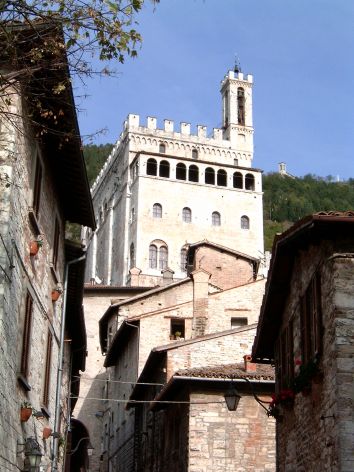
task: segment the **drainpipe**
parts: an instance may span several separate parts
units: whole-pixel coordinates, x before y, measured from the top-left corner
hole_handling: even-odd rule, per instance
[[[61,328],[59,346],[58,362],[57,381],[56,393],[55,412],[55,417],[53,438],[52,457],[52,472],[57,472],[58,468],[58,454],[60,431],[59,432],[60,422],[60,405],[62,385],[64,354],[65,323],[65,319],[67,300],[68,275],[70,266],[86,259],[86,254],[80,257],[67,262],[65,267],[64,282],[63,301],[61,315]]]

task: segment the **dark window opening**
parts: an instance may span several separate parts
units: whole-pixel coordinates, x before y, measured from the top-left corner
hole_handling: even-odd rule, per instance
[[[154,245],[150,245],[149,250],[149,268],[153,268],[153,269],[157,268],[157,247]]]
[[[187,223],[191,223],[192,217],[192,213],[190,208],[186,207],[182,209],[182,220]]]
[[[227,174],[225,170],[221,169],[217,171],[217,185],[220,186],[227,186]]]
[[[196,149],[192,149],[192,157],[193,159],[197,159],[198,157],[198,150]]]
[[[147,162],[147,175],[157,176],[157,163],[155,159],[150,158]]]
[[[183,164],[182,163],[178,163],[176,167],[176,179],[181,180],[186,180],[186,166]]]
[[[250,227],[249,218],[245,215],[244,214],[241,218],[241,228],[243,229],[247,229],[247,231]]]
[[[247,325],[248,323],[248,318],[246,317],[232,317],[231,320],[231,328],[235,328]]]
[[[162,218],[162,207],[159,203],[155,203],[153,206],[153,217],[156,218]]]
[[[160,162],[159,169],[159,176],[162,177],[169,178],[170,174],[170,166],[169,162],[163,160],[163,161]]]
[[[43,399],[43,404],[47,409],[49,406],[49,402],[50,382],[51,367],[52,347],[52,341],[53,337],[51,332],[49,331],[48,330],[47,342],[45,366],[44,378]]]
[[[22,341],[22,348],[21,359],[20,372],[23,377],[27,379],[29,371],[29,360],[30,356],[31,336],[32,325],[33,311],[33,300],[30,294],[27,292],[26,300],[25,313],[23,332]]]
[[[159,250],[159,269],[166,269],[168,266],[168,252],[167,247],[163,246],[161,246]]]
[[[58,219],[57,218],[55,219],[54,234],[53,245],[52,262],[54,269],[57,269],[58,256],[59,252],[59,245],[60,231]]]
[[[215,185],[215,170],[209,167],[205,169],[205,183],[208,184]]]
[[[251,174],[246,174],[245,179],[245,186],[246,190],[255,190],[255,179],[253,175]]]
[[[131,268],[135,267],[136,263],[135,262],[135,250],[134,243],[131,243],[130,248],[130,268]]]
[[[40,159],[37,157],[36,167],[35,171],[35,175],[33,191],[33,210],[35,215],[38,216],[40,204],[41,191],[42,183],[42,167]]]
[[[185,320],[183,319],[171,319],[170,330],[170,339],[174,339],[185,338]]]
[[[199,182],[199,170],[197,166],[193,165],[192,165],[189,167],[188,180],[194,182]]]
[[[241,173],[239,172],[235,172],[233,175],[233,187],[235,188],[242,189],[243,187],[243,177]]]
[[[237,90],[237,96],[238,116],[238,124],[245,126],[245,98],[244,89],[240,86]]]
[[[186,272],[187,270],[187,250],[186,248],[182,248],[180,254],[180,268],[182,272]]]
[[[302,362],[305,366],[309,362],[315,360],[315,358],[321,354],[322,323],[321,302],[321,296],[320,277],[315,275],[311,281],[304,295],[301,300],[301,334]]]
[[[159,153],[165,153],[166,151],[166,145],[164,143],[160,143],[159,146]]]
[[[212,226],[220,226],[221,224],[221,220],[220,213],[217,212],[213,212],[212,215]]]

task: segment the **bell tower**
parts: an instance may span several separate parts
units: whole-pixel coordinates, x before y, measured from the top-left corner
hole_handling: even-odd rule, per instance
[[[252,103],[252,98],[253,76],[249,74],[245,76],[241,71],[239,65],[235,65],[234,70],[228,72],[221,83],[222,107],[223,139],[229,140],[233,149],[249,152],[253,153],[253,130]]]

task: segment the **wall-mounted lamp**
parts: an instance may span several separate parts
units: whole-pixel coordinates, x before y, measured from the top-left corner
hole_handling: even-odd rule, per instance
[[[32,437],[26,439],[25,443],[21,443],[17,442],[18,446],[24,446],[23,450],[17,453],[23,453],[24,451],[25,457],[25,469],[23,469],[23,472],[39,472],[40,462],[41,464],[41,459],[43,454],[41,452],[40,447],[36,439]]]
[[[237,408],[240,400],[241,396],[238,392],[234,386],[232,382],[231,383],[229,390],[225,392],[224,396],[228,410],[231,411],[236,411]]]
[[[82,437],[78,442],[73,450],[67,453],[67,455],[73,455],[78,449],[82,441],[86,440],[87,441],[87,445],[86,448],[88,456],[92,456],[92,455],[94,448],[91,444],[90,439],[89,437]]]

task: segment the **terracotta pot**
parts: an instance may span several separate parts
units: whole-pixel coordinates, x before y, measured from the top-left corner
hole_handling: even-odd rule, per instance
[[[51,436],[52,432],[52,429],[48,427],[44,427],[43,430],[43,439],[47,439]]]
[[[56,302],[59,298],[61,294],[62,293],[57,290],[52,290],[51,297],[53,302]]]
[[[32,413],[32,408],[26,407],[21,407],[20,416],[21,422],[27,422],[30,417],[31,417]]]
[[[37,241],[31,241],[30,244],[30,255],[33,256],[37,255],[38,251],[39,251],[39,247],[40,247]]]

